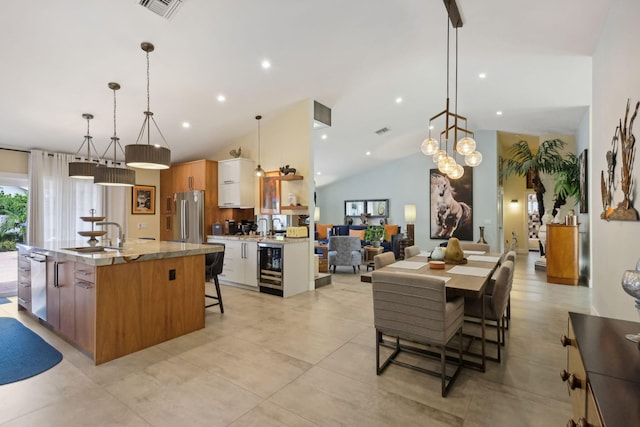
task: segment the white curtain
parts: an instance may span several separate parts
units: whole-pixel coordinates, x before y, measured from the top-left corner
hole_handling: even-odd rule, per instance
[[[95,209],[95,216],[107,216],[106,221],[112,221],[124,225],[126,220],[125,203],[126,189],[107,190],[102,186],[93,184],[92,180],[71,179],[68,175],[68,163],[77,160],[74,155],[58,153],[49,153],[38,150],[32,150],[29,165],[30,185],[28,219],[28,242],[32,244],[59,242],[86,242],[88,238],[79,236],[77,231],[90,231],[92,224],[81,220],[80,216],[91,216],[90,210]],[[115,242],[116,230],[111,233],[111,226],[109,230]]]

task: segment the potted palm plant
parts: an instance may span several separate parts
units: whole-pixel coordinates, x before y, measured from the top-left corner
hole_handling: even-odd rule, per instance
[[[546,190],[540,178],[540,173],[553,174],[559,178],[562,176],[566,178],[559,187],[560,180],[557,180],[554,190],[557,194],[556,205],[561,206],[568,196],[573,196],[577,194],[570,184],[568,178],[573,177],[574,173],[570,166],[571,162],[575,163],[576,173],[579,173],[577,168],[578,164],[576,156],[570,153],[566,159],[560,152],[566,144],[561,139],[551,139],[541,143],[539,149],[534,154],[526,141],[519,141],[510,148],[510,158],[503,161],[502,176],[505,178],[513,174],[521,176],[532,175],[532,181],[537,200],[540,217],[544,215],[545,211],[543,197]],[[576,190],[579,191],[579,185]]]
[[[378,247],[383,239],[385,230],[383,226],[368,226],[364,233],[364,240],[370,242],[374,247]]]

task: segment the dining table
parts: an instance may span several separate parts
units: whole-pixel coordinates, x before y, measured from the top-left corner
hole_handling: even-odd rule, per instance
[[[447,296],[461,296],[469,298],[482,298],[491,279],[503,259],[503,253],[486,253],[479,251],[465,251],[465,262],[461,264],[445,262],[443,269],[430,268],[429,261],[431,260],[428,255],[423,254],[389,264],[379,269],[378,271],[419,274],[444,280]],[[481,304],[481,348],[480,363],[468,360],[463,361],[464,365],[484,372],[486,368],[485,337],[486,333],[485,314],[484,304]]]

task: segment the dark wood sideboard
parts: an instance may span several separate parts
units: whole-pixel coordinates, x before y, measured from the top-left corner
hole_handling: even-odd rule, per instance
[[[634,334],[640,332],[640,323],[569,312],[568,333],[561,338],[563,346],[567,347],[567,368],[561,372],[561,377],[567,384],[573,408],[573,417],[566,426],[595,427],[640,426],[640,348],[637,344],[625,339],[625,334]]]

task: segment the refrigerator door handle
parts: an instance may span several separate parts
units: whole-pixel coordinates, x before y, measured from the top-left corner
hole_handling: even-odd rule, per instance
[[[181,200],[180,203],[180,239],[184,239],[185,238],[185,234],[186,208],[185,209],[186,204],[186,200]]]
[[[184,238],[188,240],[189,238],[189,226],[190,228],[189,219],[189,205],[188,201],[184,200],[185,208],[185,213],[184,217],[185,221],[185,234]]]

